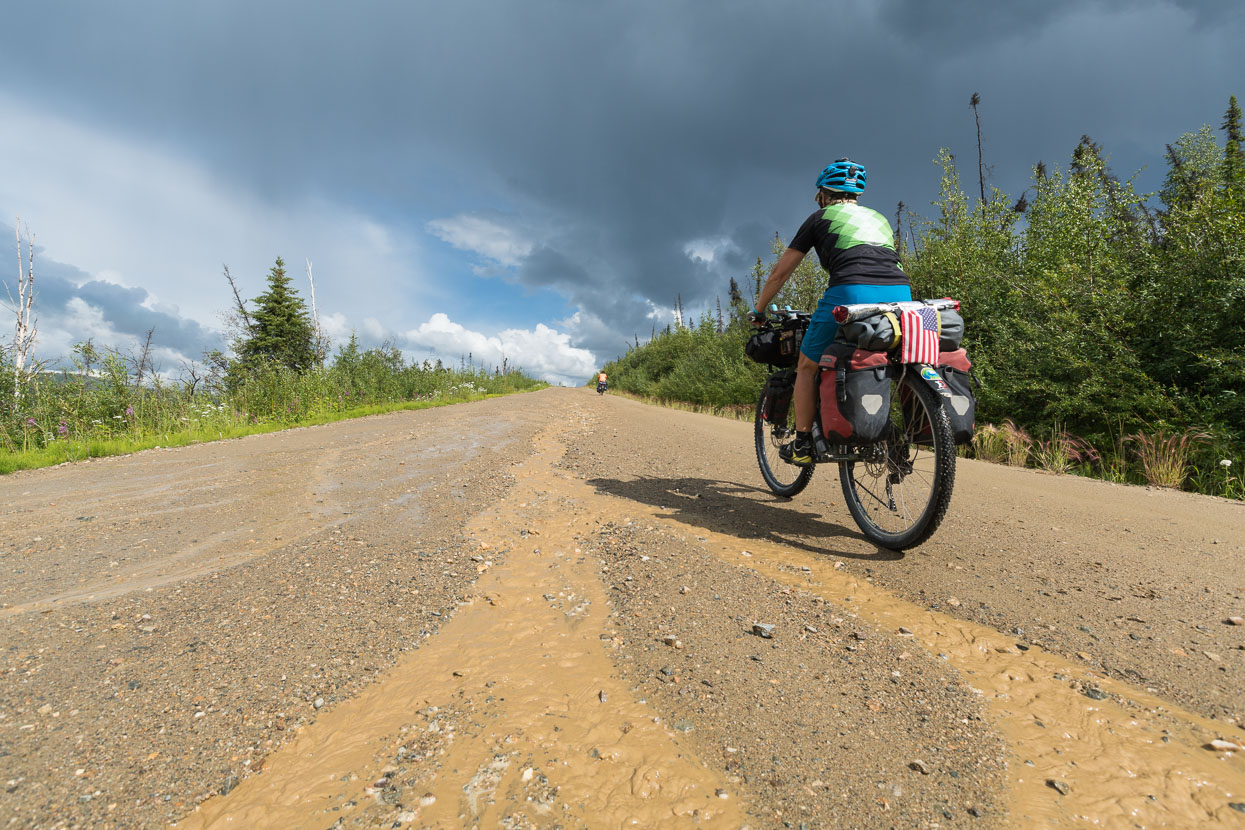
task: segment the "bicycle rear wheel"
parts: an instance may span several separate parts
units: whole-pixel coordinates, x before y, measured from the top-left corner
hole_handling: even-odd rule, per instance
[[[944,517],[952,495],[956,456],[952,429],[940,396],[910,368],[892,383],[891,420],[882,441],[860,448],[861,461],[840,464],[840,480],[848,509],[866,537],[882,547],[899,550],[919,545],[930,537]]]
[[[790,497],[800,493],[807,485],[813,474],[814,466],[801,467],[784,462],[778,454],[780,448],[795,439],[795,427],[794,404],[789,405],[786,417],[779,423],[772,423],[764,418],[767,401],[767,388],[763,389],[757,405],[754,427],[754,434],[756,455],[762,476],[770,490],[776,495]]]

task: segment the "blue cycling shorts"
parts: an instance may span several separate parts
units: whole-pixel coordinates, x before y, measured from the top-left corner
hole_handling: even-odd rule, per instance
[[[822,355],[833,340],[839,327],[832,314],[833,308],[838,305],[907,301],[912,299],[910,286],[904,285],[884,285],[848,284],[831,286],[820,301],[814,312],[808,329],[803,338],[801,352],[815,362],[819,362]]]

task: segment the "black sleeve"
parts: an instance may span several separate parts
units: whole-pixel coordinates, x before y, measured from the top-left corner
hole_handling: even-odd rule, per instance
[[[821,216],[821,210],[814,212],[807,218],[787,247],[806,254],[815,246],[815,228],[818,220]]]

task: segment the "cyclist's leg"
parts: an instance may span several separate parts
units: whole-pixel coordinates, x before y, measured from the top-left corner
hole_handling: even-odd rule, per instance
[[[808,358],[807,354],[801,353],[798,361],[796,378],[793,396],[795,407],[795,420],[797,432],[807,432],[811,431],[815,413],[816,391],[816,385],[819,374],[819,368],[817,363]]]

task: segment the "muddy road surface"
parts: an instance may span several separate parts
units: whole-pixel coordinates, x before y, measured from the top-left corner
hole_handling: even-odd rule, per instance
[[[1230,622],[1245,615],[1245,505],[962,461],[948,519],[928,544],[901,554],[872,547],[850,522],[834,468],[819,469],[806,492],[787,502],[764,491],[753,455],[751,425],[652,407],[582,388],[547,391],[23,473],[0,480],[0,828],[708,827],[753,828],[1245,827],[1245,626]]]

